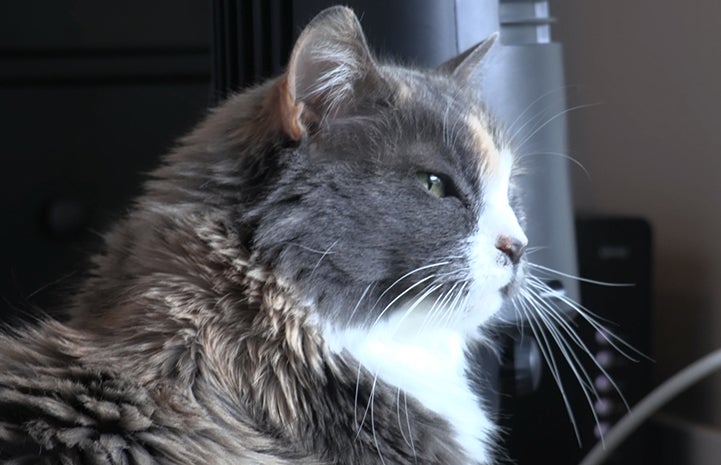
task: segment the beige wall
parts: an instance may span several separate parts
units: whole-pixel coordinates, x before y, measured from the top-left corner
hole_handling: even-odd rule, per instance
[[[573,177],[577,211],[639,215],[651,221],[655,235],[655,352],[658,380],[665,378],[701,355],[721,345],[721,0],[551,0],[553,12],[559,19],[555,38],[565,45],[569,105],[600,102],[599,106],[574,112],[570,114],[571,154],[590,171],[590,180],[577,169]],[[716,376],[675,403],[671,410],[693,421],[711,424],[721,432],[721,376]]]

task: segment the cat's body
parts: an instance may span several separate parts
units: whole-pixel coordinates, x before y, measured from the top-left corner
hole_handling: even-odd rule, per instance
[[[525,238],[512,207],[511,156],[467,80],[490,44],[483,44],[432,72],[377,65],[369,54],[356,20],[350,10],[338,8],[324,12],[300,35],[286,75],[234,97],[213,112],[156,171],[132,211],[112,231],[90,277],[73,302],[67,323],[47,322],[0,337],[0,460],[10,463],[309,464],[490,464],[495,430],[468,376],[467,351],[481,336],[477,331],[522,284]]]

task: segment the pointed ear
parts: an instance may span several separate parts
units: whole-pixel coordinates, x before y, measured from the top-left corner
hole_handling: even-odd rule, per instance
[[[483,41],[445,62],[438,67],[438,70],[451,76],[462,82],[472,80],[483,59],[491,48],[498,40],[499,33],[495,32]]]
[[[333,7],[320,12],[302,32],[293,49],[287,70],[281,82],[281,115],[285,132],[295,140],[299,140],[303,133],[342,112],[363,86],[371,85],[379,80],[379,71],[371,55],[360,25],[353,11],[345,7]]]

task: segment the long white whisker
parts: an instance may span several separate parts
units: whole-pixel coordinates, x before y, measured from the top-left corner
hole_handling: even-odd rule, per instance
[[[540,155],[544,155],[557,156],[571,162],[579,168],[585,175],[588,180],[591,180],[591,175],[582,163],[578,160],[572,156],[565,154],[561,152],[556,152],[546,151],[544,152],[532,152],[526,153],[518,157],[519,160],[527,157]]]
[[[360,378],[362,367],[361,363],[359,361],[358,366],[356,384],[355,388],[354,409],[354,424],[357,428],[357,432],[356,439],[358,438],[362,425],[365,420],[365,411],[361,423],[359,423],[358,418],[358,402],[360,382]]]
[[[531,276],[528,279],[528,286],[537,289],[542,297],[552,297],[564,303],[572,310],[573,310],[579,314],[585,315],[593,319],[593,321],[599,324],[602,322],[611,325],[615,325],[614,322],[594,312],[566,296],[565,294],[554,289],[537,277]]]
[[[466,309],[469,301],[470,295],[467,291],[469,286],[469,282],[465,282],[457,294],[462,297],[461,298],[451,313],[451,317],[449,323],[454,327],[457,325],[458,321],[465,314],[461,309]]]
[[[426,316],[419,330],[419,334],[429,326],[433,326],[433,324],[439,322],[442,318],[446,310],[448,302],[454,295],[454,291],[459,283],[455,282],[451,288],[441,294],[434,304],[432,310]]]
[[[593,398],[598,399],[599,395],[594,386],[593,381],[588,373],[566,340],[558,332],[555,326],[546,320],[541,311],[538,315],[544,323],[550,335],[553,339],[575,377],[587,402],[590,409],[596,425],[600,425],[600,420],[594,406],[594,402]],[[602,442],[604,437],[601,437]]]
[[[598,367],[607,376],[604,369],[598,364],[593,355],[573,329],[563,317],[557,314],[547,301],[538,298],[531,293],[527,293],[526,298],[533,303],[534,307],[538,312],[539,317],[545,322],[547,328],[552,332],[559,348],[563,351],[569,365],[577,376],[578,381],[582,383],[586,382],[588,387],[593,391],[596,398],[599,398],[592,379],[563,334],[558,332],[556,328],[561,328],[571,339]],[[583,375],[583,379],[579,377],[573,365],[574,360]],[[554,336],[559,335],[560,340]],[[570,354],[573,360],[569,359]]]
[[[375,426],[374,401],[374,395],[376,386],[377,378],[377,372],[374,381],[374,385],[371,394],[370,406],[371,420],[371,426],[373,439],[381,462],[384,465],[385,465],[385,461],[379,443]]]
[[[651,361],[651,359],[627,342],[615,334],[595,319],[597,319],[608,322],[609,321],[601,317],[564,295],[556,293],[554,296],[573,310],[590,325],[602,335],[613,348],[629,360],[638,364],[639,360],[633,357],[619,346],[619,344],[641,357]],[[528,281],[529,286],[545,292],[551,290],[544,282],[536,278],[532,277]]]
[[[426,270],[432,268],[449,264],[449,261],[445,261],[419,267],[403,275],[390,285],[381,293],[373,307],[378,304],[378,303],[392,288],[405,279],[410,276],[418,272]]]
[[[550,90],[542,94],[529,104],[527,106],[514,120],[508,127],[508,131],[510,134],[513,130],[513,136],[511,136],[510,140],[513,140],[523,128],[527,125],[529,120],[525,120],[527,122],[516,131],[514,131],[514,126],[538,103],[545,98],[553,94],[566,89],[567,87],[563,86],[558,88]],[[530,119],[531,120],[537,118],[545,109]]]
[[[388,310],[393,305],[404,296],[414,289],[416,287],[431,279],[435,279],[435,275],[431,275],[418,281],[409,287],[393,299],[380,313],[372,325],[372,328],[376,326]]]
[[[464,282],[459,290],[455,294],[452,298],[449,305],[444,307],[439,319],[440,324],[450,326],[453,318],[458,314],[459,303],[468,284]]]
[[[594,284],[611,287],[633,287],[636,285],[632,283],[614,283],[588,279],[573,275],[562,272],[538,264],[527,262],[528,266],[535,268],[560,276],[565,277],[579,281]]]
[[[410,418],[408,407],[407,393],[404,390],[404,400],[406,417],[406,421],[409,435],[411,443],[411,446],[414,458],[414,462],[417,463],[417,459],[416,452],[414,444],[412,431],[411,427]]]
[[[396,401],[396,411],[398,426],[399,431],[405,443],[410,447],[412,447],[411,441],[407,438],[405,433],[404,428],[401,422],[401,416],[400,399],[401,389],[400,386],[397,390]]]
[[[556,113],[555,115],[548,119],[542,124],[536,128],[529,134],[518,145],[518,147],[522,147],[524,145],[530,140],[541,130],[549,124],[567,113],[581,109],[594,107],[599,105],[601,103],[593,103],[589,104],[585,104],[579,105],[565,109]]]
[[[353,321],[353,318],[357,311],[360,306],[361,303],[369,291],[371,287],[375,284],[369,284],[364,290],[358,301],[349,316],[347,320],[348,324]]]
[[[324,258],[329,254],[331,250],[340,240],[340,238],[339,238],[332,243],[321,255],[321,256],[315,265],[310,274],[312,276],[315,272]]]
[[[529,310],[525,301],[521,300],[519,308],[525,315],[531,330],[538,344],[539,349],[554,380],[561,394],[562,399],[571,423],[580,448],[582,446],[580,432],[569,400],[564,388],[549,342],[544,333],[541,327],[536,328],[539,324],[532,311]]]
[[[359,438],[369,412],[370,412],[377,384],[378,377],[378,373],[375,371],[368,400],[364,412],[357,430],[355,439],[357,440]]]
[[[423,301],[430,295],[441,287],[442,287],[442,284],[432,284],[426,288],[426,289],[420,296],[416,298],[414,302],[404,313],[399,320],[395,329],[395,333],[399,330],[403,322]]]
[[[547,246],[530,246],[525,249],[524,253],[525,255],[529,255],[537,252],[543,250],[549,249],[549,247]]]
[[[627,410],[630,410],[628,402],[620,389],[605,368],[598,362],[593,354],[588,348],[580,337],[570,326],[564,317],[558,313],[558,309],[552,307],[548,301],[538,299],[538,303],[547,309],[547,314],[557,322],[559,326],[566,332],[573,341],[588,357],[599,370],[608,380],[624,404]],[[586,371],[575,356],[574,356],[582,370]],[[593,386],[593,382],[588,378],[590,385]],[[572,350],[571,354],[576,354]]]

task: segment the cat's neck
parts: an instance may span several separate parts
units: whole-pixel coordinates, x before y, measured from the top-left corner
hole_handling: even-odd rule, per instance
[[[467,344],[473,336],[461,327],[428,324],[422,314],[410,319],[404,311],[398,311],[396,315],[376,323],[369,329],[336,329],[326,326],[322,334],[332,351],[341,354],[347,351],[378,379],[397,388],[398,396],[410,396],[418,400],[423,406],[440,415],[448,421],[454,431],[454,435],[468,456],[481,463],[490,462],[491,453],[487,441],[493,437],[495,429],[484,409],[481,401],[471,388],[468,377]]]

